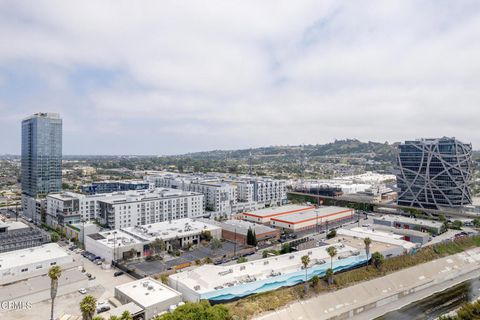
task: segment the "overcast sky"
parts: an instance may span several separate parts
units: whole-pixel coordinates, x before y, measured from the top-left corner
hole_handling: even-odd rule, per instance
[[[20,121],[34,112],[59,112],[63,118],[64,154],[174,154],[205,150],[245,148],[260,146],[331,142],[335,139],[356,138],[366,141],[397,141],[422,137],[454,136],[480,150],[480,1],[439,0],[427,1],[291,1],[193,1],[0,1],[0,153],[20,153]]]

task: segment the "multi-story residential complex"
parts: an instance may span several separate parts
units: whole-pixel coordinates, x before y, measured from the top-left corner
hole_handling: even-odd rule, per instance
[[[23,249],[33,247],[41,245],[50,241],[50,237],[49,234],[40,229],[31,227],[19,221],[9,221],[1,222],[0,220],[0,253],[5,252]]]
[[[156,173],[145,177],[146,182],[154,183],[156,187],[166,187],[203,193],[205,197],[204,207],[210,216],[229,216],[235,213],[242,212],[246,210],[254,210],[268,206],[274,206],[283,204],[287,201],[286,190],[286,181],[267,178],[255,177],[224,176],[212,174],[205,175],[199,174]]]
[[[398,200],[399,205],[431,209],[440,209],[444,208],[459,209],[472,203],[472,198],[470,189],[473,173],[472,150],[471,144],[465,144],[453,138],[444,137],[436,139],[424,139],[413,141],[407,141],[399,146],[397,161],[397,184],[400,189]]]
[[[22,121],[21,173],[22,197],[22,207],[24,215],[28,216],[36,221],[40,220],[41,215],[42,203],[36,198],[44,196],[51,192],[59,192],[62,187],[62,174],[61,170],[62,162],[62,120],[58,114],[52,113],[36,113]]]
[[[47,196],[47,223],[54,226],[58,225],[63,226],[78,223],[82,220],[95,220],[111,228],[122,228],[184,218],[195,218],[204,216],[203,199],[204,195],[200,193],[164,188],[159,188],[152,190],[140,190],[91,195],[86,195],[68,192],[57,194],[51,194]]]
[[[99,194],[116,192],[120,191],[141,190],[146,190],[150,189],[151,184],[143,181],[131,180],[126,180],[124,181],[105,181],[95,182],[81,186],[81,189],[83,193],[91,195],[94,194]]]

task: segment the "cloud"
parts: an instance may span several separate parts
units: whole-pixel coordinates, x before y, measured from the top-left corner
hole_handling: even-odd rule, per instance
[[[322,143],[338,138],[353,137],[365,140],[390,141],[447,135],[480,145],[475,121],[480,115],[478,87],[480,83],[480,5],[475,1],[361,1],[228,1],[161,1],[89,1],[79,4],[63,1],[0,1],[0,107],[4,116],[0,121],[0,134],[14,136],[0,145],[0,153],[18,153],[20,144],[19,123],[24,116],[40,110],[60,112],[64,118],[64,153],[170,154],[210,149],[247,147],[277,144]]]

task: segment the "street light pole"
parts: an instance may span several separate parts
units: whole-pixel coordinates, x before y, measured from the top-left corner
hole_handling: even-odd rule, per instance
[[[236,228],[234,228],[234,256],[236,256],[236,244],[237,246],[236,237]]]
[[[113,233],[114,237],[113,252],[113,259],[112,264],[116,263],[115,262],[116,254],[116,233],[118,232],[114,231]]]

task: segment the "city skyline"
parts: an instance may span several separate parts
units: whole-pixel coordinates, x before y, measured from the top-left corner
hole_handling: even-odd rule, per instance
[[[416,137],[452,137],[480,145],[480,136],[475,134],[480,111],[478,107],[480,76],[480,46],[477,40],[480,35],[479,2],[461,1],[454,6],[447,2],[423,2],[407,1],[382,3],[304,2],[292,7],[279,2],[196,5],[162,4],[135,6],[92,3],[81,5],[47,2],[41,6],[32,6],[27,3],[7,2],[0,4],[1,20],[0,36],[6,44],[0,51],[0,134],[5,137],[0,149],[1,154],[20,154],[20,131],[17,124],[26,116],[40,111],[60,113],[64,120],[64,154],[141,154],[164,155],[219,149],[238,149],[274,145],[324,144],[335,139],[356,138],[362,141],[401,141]]]

